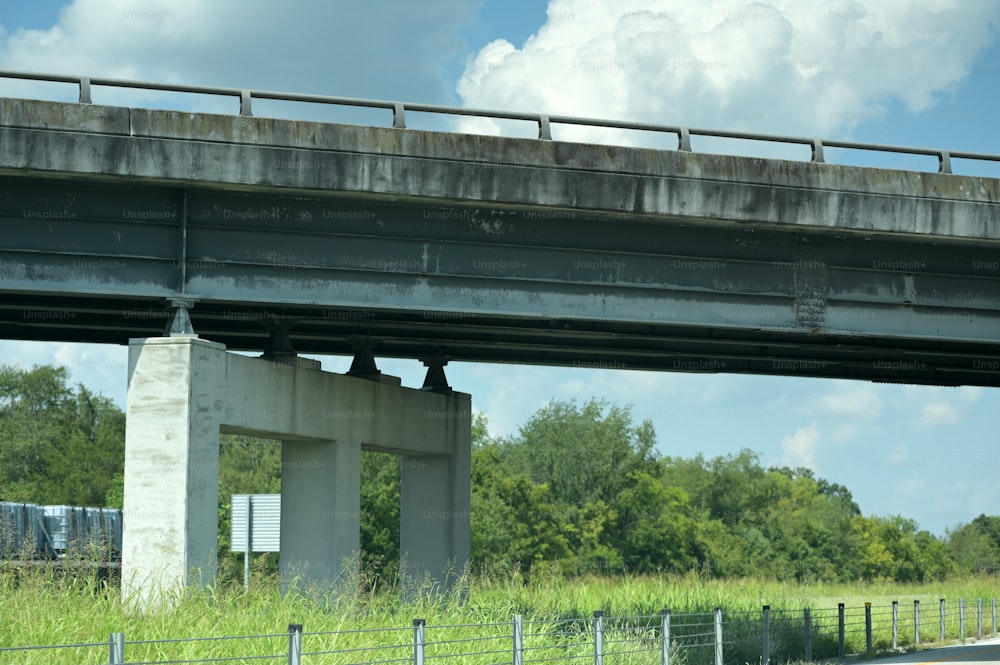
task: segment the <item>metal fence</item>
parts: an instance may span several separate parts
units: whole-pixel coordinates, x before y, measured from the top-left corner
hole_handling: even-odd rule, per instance
[[[92,103],[92,87],[96,86],[211,95],[237,98],[240,102],[239,116],[252,116],[253,100],[269,100],[391,110],[393,128],[406,129],[406,112],[480,117],[484,118],[526,121],[537,125],[539,140],[553,140],[551,125],[587,126],[621,130],[634,130],[673,135],[677,138],[677,151],[692,151],[691,136],[698,136],[807,146],[811,151],[810,162],[825,163],[824,148],[834,148],[937,157],[939,173],[952,173],[952,159],[965,159],[1000,163],[1000,155],[838,140],[774,135],[735,131],[708,129],[539,113],[529,113],[331,96],[222,87],[147,82],[114,78],[88,77],[0,70],[0,78],[75,84],[79,89],[78,103]]]
[[[287,633],[127,641],[123,632],[112,633],[106,642],[0,648],[0,661],[60,663],[126,665],[165,665],[169,663],[278,662],[294,665],[332,663],[340,665],[451,662],[490,665],[580,661],[597,665],[719,665],[819,660],[894,650],[923,644],[997,634],[997,599],[949,602],[942,599],[928,608],[915,601],[911,607],[901,607],[897,601],[881,606],[848,607],[840,603],[836,609],[775,610],[765,605],[761,611],[725,612],[721,607],[705,613],[673,613],[668,609],[654,615],[611,617],[598,610],[587,618],[529,619],[517,614],[506,622],[429,625],[422,618],[403,628],[358,629],[306,632],[301,624],[289,624]]]

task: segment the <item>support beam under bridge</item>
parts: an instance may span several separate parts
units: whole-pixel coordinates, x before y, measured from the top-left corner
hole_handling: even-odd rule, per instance
[[[408,565],[408,573],[448,587],[463,572],[469,557],[471,402],[469,394],[400,387],[398,379],[383,376],[376,380],[328,373],[303,363],[280,363],[228,353],[224,345],[189,335],[131,340],[129,357],[122,578],[123,599],[145,608],[164,604],[183,586],[213,584],[216,575],[218,484],[220,431],[282,440],[281,576],[286,585],[290,575],[328,589],[356,567],[360,543],[360,454],[363,449],[394,453],[403,456],[401,555]]]

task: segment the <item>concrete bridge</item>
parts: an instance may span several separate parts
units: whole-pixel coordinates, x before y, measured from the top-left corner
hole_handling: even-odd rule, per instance
[[[176,478],[205,489],[204,507],[213,500],[210,439],[222,428],[308,442],[338,441],[440,460],[423,485],[436,488],[448,476],[451,495],[424,496],[427,514],[457,515],[464,522],[445,548],[419,550],[435,576],[467,555],[467,487],[450,476],[465,466],[469,399],[450,392],[443,368],[451,360],[631,369],[797,375],[950,385],[1000,386],[1000,180],[951,174],[952,159],[1000,160],[987,155],[580,119],[254,91],[0,72],[0,78],[40,78],[78,85],[79,104],[0,98],[0,338],[131,344],[125,553],[135,561],[171,536],[128,520],[129,507],[174,482],[151,483],[150,466],[179,429],[188,440]],[[426,390],[375,397],[364,408],[397,424],[348,430],[314,424],[304,412],[271,409],[276,425],[234,416],[263,397],[245,392],[249,375],[267,387],[270,400],[314,379],[246,370],[226,349],[258,350],[283,364],[262,372],[313,372],[294,357],[297,353],[356,354],[351,380],[385,384],[374,357],[422,358],[429,366]],[[240,99],[239,114],[214,115],[94,105],[90,87],[114,85],[229,95]],[[386,108],[393,112],[393,127],[352,126],[253,117],[252,102],[260,98]],[[484,115],[536,122],[539,139],[514,139],[405,129],[410,111]],[[613,147],[551,140],[561,124],[601,125],[674,134],[678,150]],[[750,138],[806,145],[813,158],[805,162],[692,153],[692,135]],[[827,164],[822,155],[828,146],[936,155],[938,173],[897,171]],[[407,437],[397,419],[424,409],[451,425],[422,432],[441,441],[429,451]],[[164,510],[201,553],[215,517],[195,528],[164,499]],[[173,555],[177,578],[213,566],[211,555]],[[328,399],[365,390],[328,375],[312,386]],[[149,407],[160,390],[184,392],[189,396],[171,408]],[[200,352],[216,358],[212,376],[200,380],[191,359]],[[135,424],[142,409],[169,420],[146,431]],[[195,437],[193,411],[200,398],[213,406]],[[195,484],[186,461],[208,454],[209,465]],[[350,502],[315,490],[328,511]],[[352,536],[322,551],[344,555],[357,540]],[[355,468],[354,452],[342,452],[338,468]],[[189,388],[202,380],[213,387],[195,395]]]

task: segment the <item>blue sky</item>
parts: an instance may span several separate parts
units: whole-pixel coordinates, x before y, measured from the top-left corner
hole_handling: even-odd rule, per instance
[[[377,98],[602,117],[624,117],[706,128],[716,127],[1000,154],[996,109],[1000,107],[1000,6],[992,0],[940,0],[918,4],[894,0],[775,0],[771,2],[662,0],[607,2],[592,0],[439,0],[427,3],[379,0],[360,6],[311,0],[220,0],[210,3],[174,0],[37,0],[0,6],[0,68]],[[750,447],[768,465],[811,466],[819,476],[848,486],[865,514],[902,514],[936,534],[983,513],[1000,514],[998,435],[1000,390],[922,387],[790,378],[455,364],[447,368],[452,386],[472,394],[475,408],[485,413],[495,434],[510,434],[547,401],[598,398],[632,406],[636,418],[653,420],[663,455],[725,455]],[[121,347],[0,341],[0,362],[30,367],[33,363],[66,365],[75,380],[125,405],[126,353]],[[94,101],[233,112],[216,101],[96,88]],[[73,88],[0,80],[0,95],[73,99]],[[882,154],[831,154],[827,158],[881,167],[934,168],[933,159],[899,160]],[[413,387],[421,383],[424,369],[416,362],[385,359],[379,365]],[[613,142],[642,142],[610,132],[557,129],[557,138]],[[470,119],[429,125],[460,131],[507,131],[507,127]],[[998,166],[958,162],[955,171],[1000,177]],[[346,371],[349,358],[323,358],[326,370]],[[741,149],[706,143],[700,149]],[[304,110],[307,117],[324,117],[321,111]]]

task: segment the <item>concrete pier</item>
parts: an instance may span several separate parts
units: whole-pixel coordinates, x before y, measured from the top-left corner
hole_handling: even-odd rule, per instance
[[[283,586],[295,575],[300,584],[334,585],[357,565],[360,534],[360,454],[363,449],[403,455],[403,491],[401,547],[411,571],[442,587],[451,584],[468,561],[471,434],[471,403],[469,394],[404,388],[392,376],[369,379],[323,372],[309,365],[280,363],[228,353],[224,345],[188,336],[131,340],[127,413],[122,589],[124,600],[145,607],[164,605],[185,585],[212,585],[217,570],[218,438],[221,431],[282,440],[282,512],[280,561]]]

